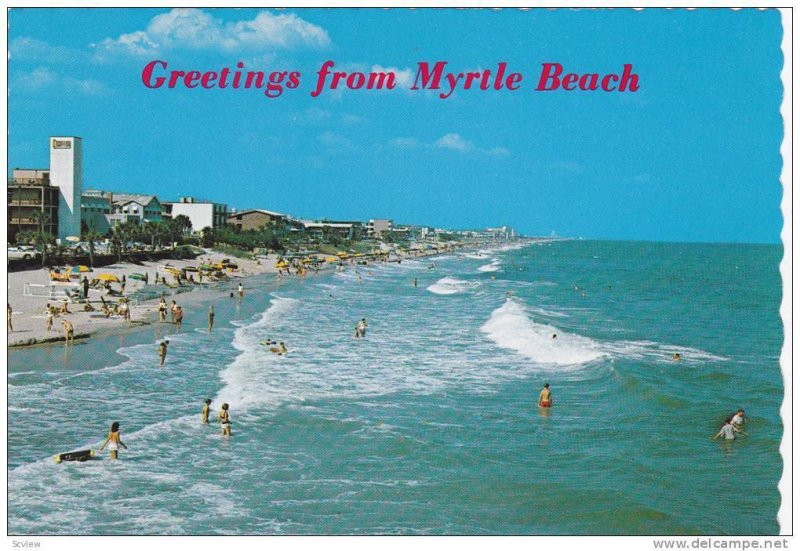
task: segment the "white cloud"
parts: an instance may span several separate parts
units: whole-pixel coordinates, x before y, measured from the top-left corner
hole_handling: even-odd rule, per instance
[[[488,155],[496,157],[503,157],[511,155],[509,150],[503,147],[483,148],[477,146],[457,133],[449,133],[430,143],[424,142],[415,138],[401,137],[397,137],[389,141],[391,146],[404,149],[422,148],[431,149],[442,149],[460,152],[461,153],[473,153],[481,155]]]
[[[79,79],[69,76],[63,76],[45,67],[40,67],[28,73],[21,75],[15,80],[14,85],[22,90],[29,91],[35,91],[45,89],[59,89],[65,91],[87,95],[95,95],[103,93],[107,91],[107,87],[102,82],[91,79]],[[11,87],[13,92],[14,86]]]
[[[395,89],[398,88],[409,90],[411,86],[414,73],[409,68],[401,69],[394,67],[383,67],[379,65],[373,65],[371,69],[372,72],[393,73],[395,77]]]
[[[154,17],[144,30],[139,30],[124,34],[115,39],[107,38],[95,47],[99,55],[121,53],[140,56],[151,55],[170,49],[237,51],[254,51],[262,48],[323,47],[330,45],[330,38],[325,30],[292,14],[274,14],[260,11],[252,20],[225,22],[200,9],[192,8],[178,8]]]
[[[439,148],[450,149],[465,152],[474,149],[474,145],[460,136],[459,134],[454,133],[450,133],[437,140],[434,145]]]
[[[9,61],[13,62],[18,61],[35,61],[52,63],[56,64],[75,63],[85,63],[87,59],[87,53],[78,50],[60,46],[53,46],[44,41],[27,37],[17,37],[9,43]]]

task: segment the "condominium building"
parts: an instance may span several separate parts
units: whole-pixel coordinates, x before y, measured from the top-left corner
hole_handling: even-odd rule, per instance
[[[8,199],[8,242],[14,242],[18,233],[24,231],[38,231],[40,223],[45,233],[55,236],[58,232],[59,222],[59,188],[51,185],[49,169],[28,169],[14,168],[12,172],[12,177],[8,181],[7,193]]]

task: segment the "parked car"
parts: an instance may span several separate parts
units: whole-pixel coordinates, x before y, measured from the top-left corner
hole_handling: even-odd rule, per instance
[[[78,242],[70,249],[77,255],[82,255],[89,254],[90,247],[88,242]],[[95,242],[94,247],[94,254],[109,254],[109,246],[101,242]]]
[[[8,259],[24,259],[24,260],[41,258],[41,254],[35,247],[28,245],[17,245],[19,246],[8,247],[7,249]]]

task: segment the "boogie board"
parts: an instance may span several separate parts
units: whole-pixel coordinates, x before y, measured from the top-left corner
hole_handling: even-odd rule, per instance
[[[64,461],[86,461],[93,457],[95,453],[93,449],[89,449],[87,450],[83,450],[64,453],[60,454],[56,456],[55,461],[57,463]]]

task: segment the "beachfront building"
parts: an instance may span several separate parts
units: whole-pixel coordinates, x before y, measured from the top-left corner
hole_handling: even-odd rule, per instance
[[[59,196],[60,192],[59,188],[51,185],[49,169],[31,169],[15,168],[12,172],[12,177],[8,181],[7,193],[8,197],[8,242],[15,242],[17,234],[23,231],[39,231],[39,223],[43,223],[44,232],[55,236],[58,231]],[[43,216],[35,213],[43,213]]]
[[[109,218],[112,214],[113,210],[111,192],[96,190],[85,190],[81,196],[81,223],[83,231],[91,230],[105,236],[109,232],[111,225]]]
[[[311,236],[315,238],[328,238],[331,236],[336,236],[345,239],[351,240],[359,238],[363,230],[363,225],[361,222],[343,221],[334,221],[323,220],[319,221],[302,221],[303,229]]]
[[[157,197],[153,195],[145,195],[116,193],[112,195],[113,213],[118,214],[125,215],[127,219],[135,223],[150,222],[160,222],[162,219],[162,207]]]
[[[59,189],[58,226],[58,238],[63,240],[71,236],[80,237],[81,223],[81,201],[83,177],[83,166],[82,141],[80,137],[70,136],[50,137],[50,182]]]
[[[382,234],[385,232],[389,232],[393,231],[393,221],[389,219],[370,219],[366,226],[366,233],[369,238],[375,238],[380,239]]]
[[[206,228],[218,228],[223,226],[227,223],[228,215],[228,208],[226,204],[217,203],[195,199],[194,197],[181,197],[179,202],[162,202],[162,218],[174,218],[181,215],[188,217],[191,222],[192,228],[195,232],[199,232]]]
[[[228,224],[242,231],[259,229],[265,226],[282,226],[287,219],[286,215],[262,209],[251,209],[229,214],[227,220]]]

